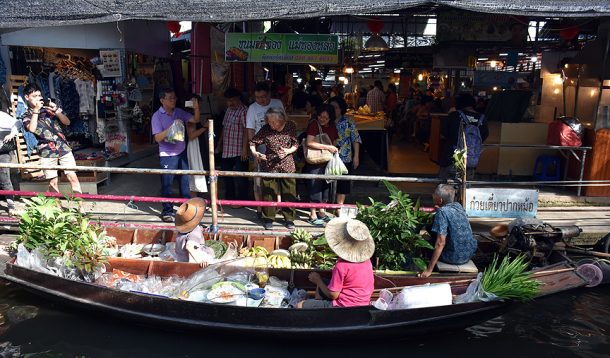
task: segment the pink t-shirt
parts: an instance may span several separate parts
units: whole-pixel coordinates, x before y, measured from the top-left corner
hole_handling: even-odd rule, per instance
[[[370,304],[370,298],[374,289],[374,275],[370,259],[360,263],[354,263],[339,259],[332,271],[332,276],[328,287],[330,291],[340,292],[339,298],[333,301],[333,306],[338,307],[365,306]]]

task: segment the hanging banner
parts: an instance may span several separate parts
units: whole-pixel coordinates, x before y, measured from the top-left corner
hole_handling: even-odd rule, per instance
[[[469,217],[475,217],[512,218],[523,217],[536,217],[538,202],[538,190],[514,189],[484,188],[467,188],[466,193],[465,209]]]
[[[304,34],[247,33],[225,33],[225,60],[235,62],[265,62],[288,63],[321,64],[338,64],[338,37],[334,35]]]
[[[528,18],[509,15],[490,14],[454,10],[439,13],[437,23],[437,34],[436,38],[439,43],[448,42],[458,42],[462,41],[467,42],[493,42],[511,47],[516,46],[522,46],[526,44],[528,32]]]

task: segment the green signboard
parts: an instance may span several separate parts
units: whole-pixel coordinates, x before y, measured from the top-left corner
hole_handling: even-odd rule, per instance
[[[225,60],[232,62],[264,62],[318,64],[338,64],[338,39],[336,35],[287,34],[243,33],[226,33],[225,40]]]

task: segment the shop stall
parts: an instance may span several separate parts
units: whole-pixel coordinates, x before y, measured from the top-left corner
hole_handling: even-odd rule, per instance
[[[12,104],[11,113],[20,119],[26,109],[23,98],[23,88],[29,83],[34,83],[41,87],[43,98],[49,98],[60,106],[71,120],[71,124],[63,129],[78,165],[92,166],[121,165],[117,162],[143,151],[151,152],[150,127],[155,86],[163,84],[167,60],[158,55],[167,55],[168,34],[166,29],[154,31],[159,26],[151,26],[152,32],[147,35],[158,34],[159,44],[154,44],[151,39],[135,44],[143,35],[140,25],[129,22],[119,28],[125,31],[119,38],[108,38],[116,29],[104,24],[51,28],[41,36],[34,37],[30,28],[2,35],[2,50],[10,60],[8,82]],[[21,134],[16,158],[22,163],[37,163],[39,158],[35,145]],[[21,189],[44,191],[46,183],[42,179],[42,171],[23,171]],[[78,175],[85,193],[97,193],[97,184],[108,182],[109,176],[95,173],[86,173]],[[59,188],[69,191],[66,178],[62,175]]]

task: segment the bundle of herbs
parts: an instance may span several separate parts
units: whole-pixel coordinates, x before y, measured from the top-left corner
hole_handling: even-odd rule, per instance
[[[107,238],[103,229],[98,225],[90,223],[90,217],[80,212],[77,198],[67,197],[67,205],[63,207],[59,200],[40,195],[29,199],[22,199],[26,204],[26,210],[21,216],[19,224],[19,236],[13,244],[14,249],[20,244],[30,251],[36,248],[43,249],[48,259],[62,258],[66,265],[75,267],[85,274],[93,272],[98,266],[106,262],[106,257],[101,253]]]
[[[492,293],[500,298],[517,300],[518,301],[527,301],[533,299],[538,294],[541,283],[536,280],[531,278],[529,274],[524,271],[528,268],[528,263],[524,255],[520,255],[511,262],[507,256],[504,257],[500,264],[498,264],[498,256],[495,256],[490,266],[484,271],[481,281],[481,287],[485,292]]]
[[[386,204],[369,198],[372,203],[368,206],[357,203],[359,212],[356,218],[367,225],[376,244],[375,255],[378,269],[395,270],[403,270],[412,263],[419,269],[425,269],[427,264],[421,256],[421,248],[433,249],[430,243],[423,239],[419,230],[431,222],[432,215],[420,210],[420,201],[413,202],[409,195],[404,193],[391,183],[383,181],[390,194],[390,203]]]

